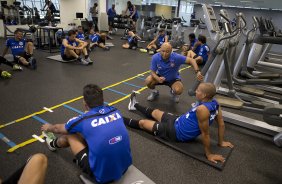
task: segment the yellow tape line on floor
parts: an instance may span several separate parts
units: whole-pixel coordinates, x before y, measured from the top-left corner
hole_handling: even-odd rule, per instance
[[[13,147],[6,151],[9,153],[11,153],[18,149],[34,142],[38,141],[38,139],[33,138],[28,140],[27,140]],[[52,107],[48,109],[52,109],[52,110],[61,106],[65,104],[73,102],[82,98],[82,96],[77,98],[76,98],[63,103]],[[120,102],[130,97],[130,94],[129,94],[115,101],[108,104],[110,106],[111,106]],[[139,76],[140,76],[140,74],[136,76],[125,80],[111,85],[111,87],[118,85],[129,80],[131,80]],[[46,110],[43,110],[38,112],[27,116],[25,117],[32,117],[33,115],[37,115],[39,113],[43,113],[43,111],[46,112]],[[147,87],[144,87],[135,91],[140,92],[141,92],[148,88]],[[179,70],[180,72],[191,67],[192,66],[188,66],[188,67],[183,68]],[[103,88],[103,90],[107,89],[110,86]],[[148,71],[141,74],[142,75],[149,72],[150,71]],[[39,136],[42,138],[43,138],[43,135]],[[21,122],[23,118],[20,118]]]

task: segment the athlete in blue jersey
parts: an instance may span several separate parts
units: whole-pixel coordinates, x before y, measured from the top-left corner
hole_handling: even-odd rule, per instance
[[[82,26],[78,26],[77,29],[77,31],[76,38],[80,40],[85,41],[85,37],[84,33],[83,28]]]
[[[2,56],[4,57],[8,52],[9,48],[11,49],[12,54],[14,58],[14,62],[18,63],[16,64],[21,64],[25,66],[29,66],[33,69],[36,69],[37,67],[36,61],[33,57],[33,51],[34,47],[32,42],[27,42],[26,44],[26,40],[23,38],[23,34],[20,30],[16,30],[14,33],[14,38],[7,39],[6,42],[6,46],[4,49]]]
[[[135,30],[136,26],[137,18],[138,20],[139,16],[136,8],[135,5],[132,4],[131,1],[127,1],[127,7],[125,11],[125,13],[126,15],[128,10],[129,12],[130,16],[129,14],[131,21],[132,19],[133,28],[131,29]]]
[[[210,52],[210,48],[209,47],[206,43],[206,37],[203,35],[199,35],[198,38],[198,40],[200,44],[197,48],[197,49],[193,51],[193,50],[188,51],[187,57],[192,58],[196,60],[197,64],[201,64],[204,65],[207,61],[209,57]]]
[[[154,53],[159,52],[160,48],[163,45],[161,44],[167,43],[169,38],[168,39],[168,34],[167,36],[164,29],[160,29],[157,36],[148,44],[146,48],[147,52],[149,52],[149,54],[156,54]],[[143,52],[142,49],[141,52]]]
[[[138,35],[134,34],[134,32],[130,31],[128,33],[127,42],[121,46],[125,49],[131,49],[136,50],[138,47],[138,40],[142,40],[141,39]]]
[[[92,49],[97,46],[107,51],[111,50],[110,49],[110,47],[108,47],[105,45],[105,41],[107,37],[107,34],[105,33],[101,33],[95,32],[93,28],[91,28],[89,33],[90,47]]]
[[[79,116],[71,119],[65,124],[44,124],[41,129],[45,132],[47,145],[52,152],[58,148],[63,148],[70,147],[76,159],[78,166],[81,166],[82,171],[94,178],[99,183],[105,183],[117,180],[119,180],[132,163],[132,160],[130,147],[129,136],[126,127],[125,127],[121,113],[114,107],[108,106],[104,106],[103,93],[102,89],[96,85],[91,84],[84,86],[83,93],[84,104],[86,112]],[[50,135],[50,132],[61,134],[65,134],[55,139],[54,135]]]
[[[219,161],[223,162],[225,159],[221,155],[213,154],[210,149],[210,142],[209,127],[215,119],[218,124],[218,145],[224,147],[233,147],[233,145],[229,142],[224,141],[224,135],[225,127],[220,107],[217,101],[213,99],[214,95],[216,94],[216,90],[215,86],[211,83],[201,83],[198,87],[196,91],[196,98],[200,103],[194,107],[186,113],[180,116],[177,116],[173,114],[161,111],[158,109],[153,109],[144,107],[138,104],[135,93],[132,93],[130,100],[129,107],[128,105],[129,110],[137,110],[144,114],[148,119],[135,120],[127,118],[124,118],[124,121],[127,126],[138,129],[142,129],[152,133],[153,135],[158,136],[164,139],[173,141],[182,142],[186,142],[194,139],[201,135],[204,148],[207,159],[215,163]]]
[[[109,32],[107,33],[112,34],[114,20],[114,16],[115,18],[116,16],[115,4],[112,4],[112,7],[108,9],[107,13],[108,17],[108,20]]]
[[[93,62],[90,58],[88,54],[88,52],[86,48],[88,44],[88,43],[76,38],[76,33],[73,29],[68,32],[68,36],[64,39],[63,39],[61,47],[61,56],[63,60],[68,61],[76,59],[81,63],[85,65],[92,64]],[[79,56],[82,54],[83,54],[85,58],[86,59],[83,59]]]
[[[159,94],[158,90],[154,89],[156,85],[168,85],[171,89],[171,93],[175,102],[178,103],[179,101],[179,96],[183,91],[183,85],[179,73],[179,69],[182,64],[191,64],[193,67],[197,76],[197,78],[200,82],[203,78],[195,59],[186,57],[176,53],[172,52],[172,46],[168,43],[164,43],[161,47],[159,53],[153,55],[151,63],[151,74],[146,78],[145,83],[148,88],[152,90],[150,94],[147,99],[149,101],[153,101]]]
[[[199,53],[198,52],[200,48],[200,43],[196,37],[197,36],[193,33],[190,33],[188,37],[190,42],[189,45],[184,45],[182,46],[182,50],[181,54],[185,56],[187,56],[189,50],[191,50],[195,52],[195,53]]]

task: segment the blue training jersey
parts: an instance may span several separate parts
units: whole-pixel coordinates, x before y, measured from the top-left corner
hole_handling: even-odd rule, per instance
[[[134,11],[134,6],[132,6],[128,8],[130,13],[130,15],[131,17]],[[132,18],[134,19],[135,17],[135,19],[139,18],[137,10],[136,9],[135,13]]]
[[[166,35],[159,35],[157,41],[157,45],[160,47],[164,42],[165,44],[165,39]]]
[[[94,43],[99,41],[100,37],[98,34],[91,34],[89,35],[89,39],[90,39],[92,43]]]
[[[167,61],[162,59],[162,57],[160,53],[153,55],[151,63],[151,70],[156,72],[159,76],[165,77],[165,81],[169,82],[180,78],[179,72],[178,71],[181,65],[184,64],[185,64],[186,58],[186,57],[181,55],[174,52],[172,52],[168,60]]]
[[[108,17],[110,18],[114,18],[116,15],[116,11],[115,11],[111,8],[109,8],[107,12]]]
[[[78,33],[76,37],[76,38],[80,40],[85,41],[85,38],[84,33]]]
[[[15,38],[9,38],[11,39],[7,39],[6,42],[6,46],[10,48],[13,56],[15,57],[15,56],[19,55],[24,52],[25,52],[25,48],[26,40],[24,39],[18,40],[20,41],[15,40]]]
[[[175,120],[175,124],[174,125],[176,132],[176,136],[178,141],[184,142],[195,139],[195,138],[201,134],[200,127],[199,129],[198,121],[197,117],[196,112],[198,106],[203,105],[208,108],[208,109],[210,112],[209,125],[211,125],[215,118],[218,113],[219,104],[218,103],[216,100],[212,100],[211,102],[206,102],[200,103],[195,107],[192,108],[192,109]]]
[[[90,111],[85,113],[80,116],[71,119],[67,122],[65,126],[66,130],[70,133],[80,133],[86,141],[88,146],[89,154],[89,162],[91,170],[96,179],[99,183],[103,183],[108,182],[113,180],[117,180],[121,178],[123,174],[132,163],[132,160],[130,147],[129,136],[126,128],[124,124],[123,119],[121,114],[116,108],[108,106],[100,106],[90,110]]]
[[[208,59],[208,54],[210,50],[207,44],[202,44],[200,47],[199,51],[197,55],[202,57],[203,59],[203,64],[205,64]]]
[[[67,40],[69,46],[70,45],[75,47],[79,45],[78,44],[74,39],[74,41],[70,41],[69,38],[69,37],[64,38]],[[65,47],[62,43],[61,48],[61,56],[63,56],[64,55]]]

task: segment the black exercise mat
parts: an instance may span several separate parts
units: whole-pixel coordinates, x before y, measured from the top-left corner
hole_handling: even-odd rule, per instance
[[[189,142],[185,143],[169,141],[167,141],[161,138],[157,137],[155,137],[155,139],[164,144],[170,147],[179,151],[184,154],[196,159],[211,166],[217,168],[215,169],[223,170],[224,167],[226,162],[227,162],[229,156],[230,156],[233,149],[228,147],[226,148],[224,148],[217,146],[217,142],[213,140],[211,140],[211,149],[212,153],[216,154],[220,154],[225,158],[225,162],[217,162],[217,164],[213,163],[208,160],[207,159],[204,152],[204,147],[201,140],[198,138],[194,141]]]

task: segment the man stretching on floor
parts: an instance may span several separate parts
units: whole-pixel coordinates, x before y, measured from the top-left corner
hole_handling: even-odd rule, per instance
[[[86,112],[78,117],[74,117],[64,124],[44,124],[41,129],[47,137],[46,140],[48,146],[51,151],[55,151],[58,148],[65,148],[70,147],[72,152],[75,156],[78,165],[82,170],[84,172],[94,179],[99,183],[106,183],[120,179],[132,163],[132,159],[131,155],[129,137],[126,127],[125,127],[121,113],[115,107],[109,106],[104,106],[103,90],[95,84],[89,84],[84,87],[83,92],[83,101]],[[64,134],[57,138],[55,138],[50,132],[61,134]]]
[[[146,78],[145,83],[148,88],[152,90],[150,94],[146,100],[151,101],[155,100],[159,93],[155,88],[156,85],[166,85],[170,87],[172,96],[175,103],[179,103],[179,96],[183,91],[183,85],[181,81],[179,73],[179,69],[182,64],[191,64],[193,67],[197,76],[197,78],[200,82],[203,78],[195,59],[183,56],[179,54],[172,52],[172,46],[168,43],[163,43],[160,49],[160,52],[154,55],[153,55],[151,63],[151,74]]]
[[[76,31],[74,30],[70,30],[68,33],[68,37],[64,38],[61,47],[61,56],[63,60],[68,61],[76,59],[81,63],[84,65],[92,64],[94,62],[90,60],[86,47],[88,43],[76,38]],[[84,55],[85,59],[82,59],[80,56],[81,52]]]
[[[204,148],[207,159],[212,162],[217,163],[217,161],[224,162],[225,158],[221,155],[213,154],[210,149],[210,142],[209,127],[215,119],[218,124],[218,145],[222,147],[233,147],[233,145],[229,142],[224,141],[224,135],[225,127],[220,106],[217,101],[213,98],[216,93],[216,87],[211,83],[201,83],[198,87],[196,91],[196,97],[199,102],[196,106],[194,106],[191,110],[180,116],[177,116],[173,114],[161,111],[158,109],[153,109],[144,107],[138,104],[135,93],[131,94],[130,102],[128,106],[128,110],[137,110],[144,114],[148,119],[135,120],[124,117],[124,121],[126,125],[132,128],[145,130],[151,133],[164,139],[173,141],[184,142],[190,141],[201,135]]]
[[[11,48],[11,51],[14,58],[14,62],[15,62],[18,64],[22,64],[22,65],[31,67],[32,69],[36,69],[37,67],[36,60],[32,57],[34,48],[33,43],[30,41],[26,41],[25,37],[24,39],[22,31],[18,30],[17,29],[14,33],[14,38],[7,39],[6,43],[6,47],[4,49],[2,56],[4,57],[7,53],[9,48]]]

